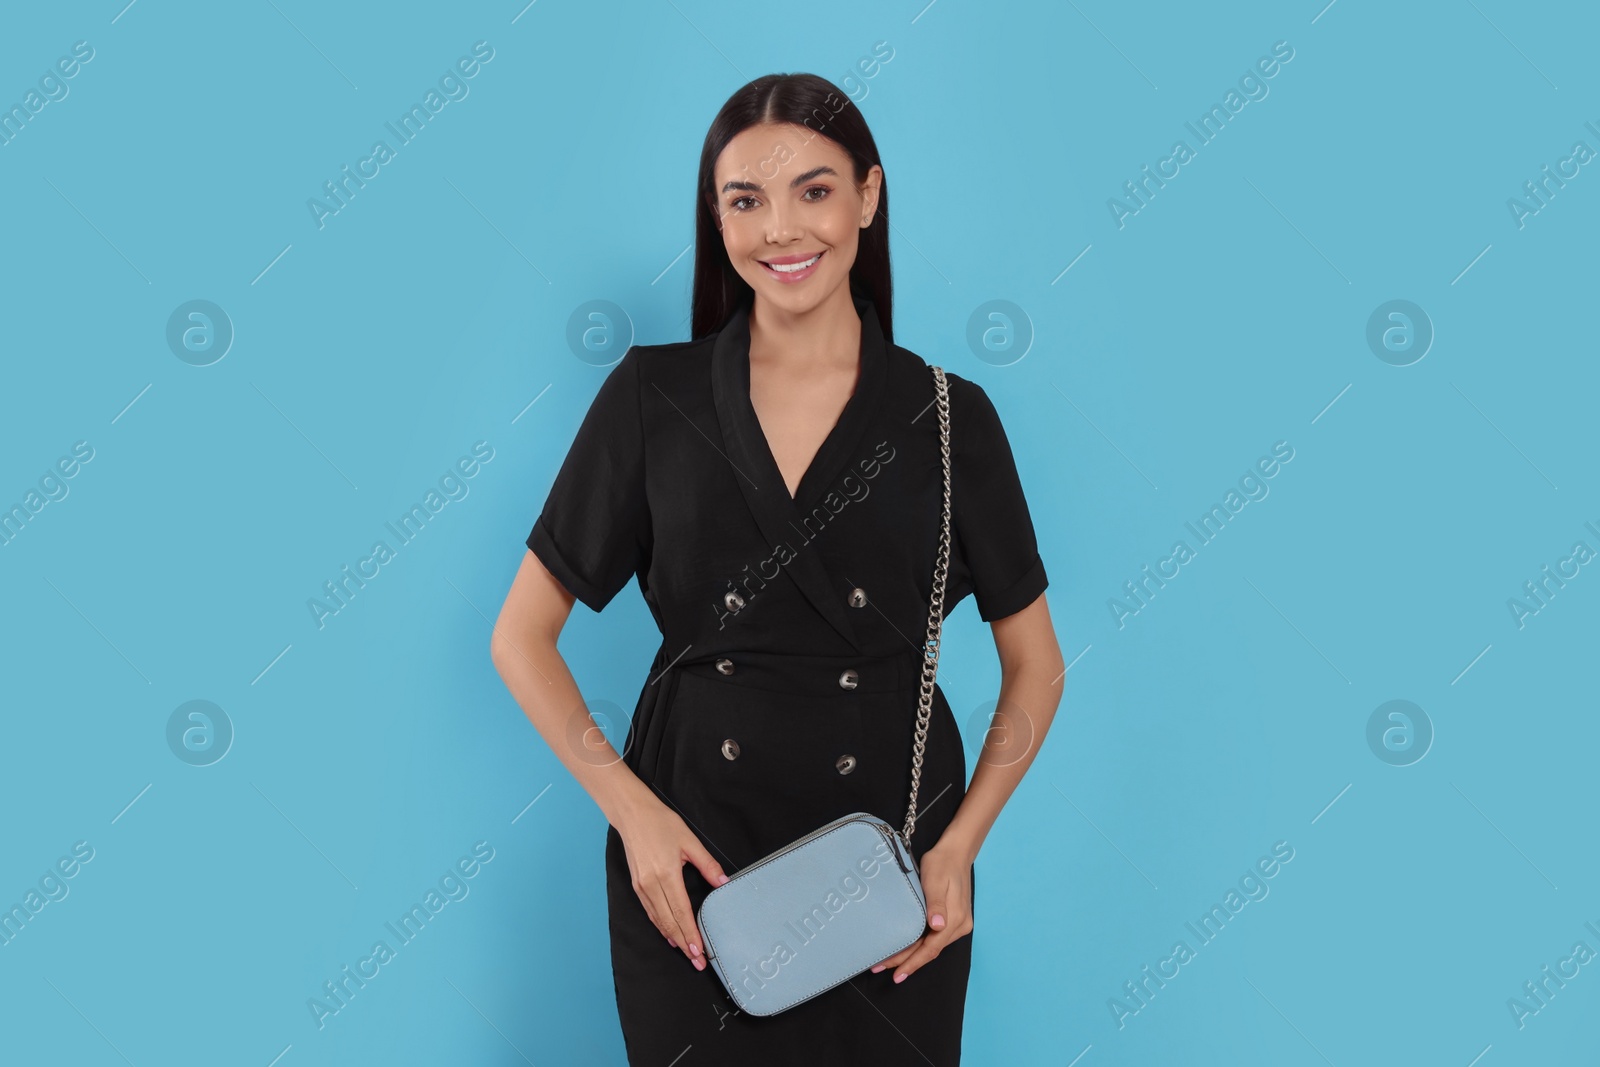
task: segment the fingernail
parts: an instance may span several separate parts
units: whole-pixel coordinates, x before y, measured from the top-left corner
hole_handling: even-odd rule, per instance
[[[930,925],[935,928],[943,927],[944,922],[944,917],[939,914],[935,914],[930,917]]]
[[[884,965],[880,964],[874,965],[871,969],[871,973],[878,973],[885,969]]]
[[[675,939],[668,937],[669,944],[676,949],[677,945]]]
[[[704,959],[696,958],[692,961],[695,967],[698,971],[703,971],[705,967]]]
[[[690,945],[690,951],[693,956],[699,956],[701,953],[699,946],[691,942]]]
[[[903,973],[897,973],[894,978],[894,982],[898,984],[908,977],[907,973],[901,972]]]
[[[730,877],[724,873],[721,876],[718,882],[719,886],[725,883],[730,880]]]

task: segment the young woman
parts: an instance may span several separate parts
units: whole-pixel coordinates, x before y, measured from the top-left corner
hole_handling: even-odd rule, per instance
[[[739,1013],[707,963],[695,913],[709,891],[746,865],[833,818],[861,809],[900,827],[908,803],[921,668],[944,494],[935,386],[927,362],[892,341],[887,185],[874,141],[858,109],[828,81],[806,74],[765,76],[736,91],[712,122],[700,159],[691,342],[632,346],[604,380],[552,485],[493,633],[493,662],[530,720],[607,816],[606,873],[614,988],[631,1065],[958,1063],[972,942],[976,853],[1042,740],[1060,698],[1064,669],[1045,600],[1046,574],[1008,440],[982,388],[949,372],[953,520],[944,612],[970,593],[993,632],[1003,672],[997,715],[969,788],[960,728],[941,690],[935,688],[912,847],[927,896],[929,925],[920,941],[847,982],[772,1017]],[[575,599],[598,613],[634,575],[663,637],[638,700],[621,761],[593,726],[556,643]]]

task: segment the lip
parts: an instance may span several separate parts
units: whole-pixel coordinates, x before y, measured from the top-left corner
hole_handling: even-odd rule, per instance
[[[825,255],[825,250],[813,253],[789,255],[760,261],[769,277],[783,283],[792,284],[803,280],[815,273]],[[781,272],[771,268],[770,263],[785,264],[803,262],[816,256],[816,262],[809,267],[799,271]]]

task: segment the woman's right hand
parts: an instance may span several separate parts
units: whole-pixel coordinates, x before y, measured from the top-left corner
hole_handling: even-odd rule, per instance
[[[729,878],[679,815],[658,800],[631,815],[624,825],[616,827],[624,845],[633,887],[655,927],[701,971],[705,966],[703,943],[684,882],[683,863],[691,862],[710,885],[719,886]]]

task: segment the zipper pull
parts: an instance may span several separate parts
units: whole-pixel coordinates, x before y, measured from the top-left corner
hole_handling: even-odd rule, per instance
[[[891,828],[880,826],[880,832],[884,835],[889,848],[902,872],[907,874],[914,873],[911,868],[907,866],[902,854],[899,834]]]

